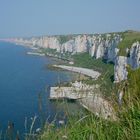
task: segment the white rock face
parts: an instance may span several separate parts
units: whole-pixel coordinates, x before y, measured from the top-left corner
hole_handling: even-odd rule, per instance
[[[96,115],[97,116],[99,116],[107,120],[107,119],[110,120],[115,120],[113,121],[117,120],[117,118],[114,110],[110,103],[98,94],[94,94],[96,95],[93,95],[93,97],[91,96],[90,98],[90,96],[83,98],[80,100],[80,104],[85,108]]]
[[[101,58],[104,56],[105,48],[103,43],[101,42],[98,46],[98,48],[96,52],[96,59]]]
[[[122,39],[118,36],[115,36],[113,40],[106,41],[106,46],[109,46],[107,48],[107,52],[106,59],[109,61],[115,62],[115,60],[119,51],[118,47],[117,49],[119,43],[121,40]]]
[[[17,44],[31,47],[35,47],[36,46],[40,48],[48,48],[55,49],[59,52],[60,52],[61,46],[57,38],[55,37],[47,37],[43,36],[45,37],[36,37],[36,38],[34,37],[29,39],[17,38],[11,40],[11,42],[13,42]]]
[[[33,40],[36,40],[36,42],[37,43],[33,44],[43,48],[47,48],[56,49],[58,51],[60,51],[60,46],[61,46],[57,38],[55,37],[43,37],[41,38],[37,39],[39,38]]]
[[[60,43],[57,36],[53,36],[49,37],[48,36],[40,37],[35,37],[28,39],[18,38],[11,40],[14,42],[21,45],[24,45],[32,47],[36,46],[44,48],[47,48],[56,49],[58,53],[59,52],[63,53],[65,52],[69,52],[73,54],[77,53],[88,52],[91,56],[96,58],[96,59],[100,58],[104,58],[108,60],[109,61],[113,61],[114,63],[114,60],[117,54],[115,50],[116,49],[118,44],[120,41],[120,36],[118,35],[114,35],[112,36],[114,37],[110,38],[111,35],[110,34],[106,34],[105,37],[104,37],[100,35],[80,35],[73,37],[74,38],[62,44],[60,44]]]
[[[140,46],[139,42],[134,42],[131,48],[126,50],[129,55],[129,57],[117,56],[119,51],[118,47],[117,49],[119,43],[121,40],[121,36],[118,34],[105,34],[103,35],[80,35],[74,36],[69,40],[66,42],[62,44],[60,44],[60,43],[57,36],[53,36],[49,37],[48,36],[32,38],[28,39],[19,38],[14,40],[13,42],[15,42],[18,44],[29,46],[36,46],[44,48],[50,48],[58,50],[56,51],[62,53],[69,52],[72,54],[85,52],[89,52],[92,58],[93,57],[97,59],[102,58],[107,60],[108,62],[111,61],[115,63],[114,70],[114,75],[115,82],[119,82],[127,79],[127,73],[126,66],[127,64],[131,65],[133,69],[139,68],[140,66]]]
[[[114,79],[115,81],[113,82],[117,83],[121,81],[128,79],[127,78],[128,73],[126,68],[127,64],[127,57],[122,56],[118,56],[116,59],[114,69]]]
[[[91,56],[97,58],[95,59],[102,58],[103,58],[107,60],[107,61],[111,61],[115,62],[115,59],[117,55],[118,51],[117,47],[120,41],[121,41],[121,37],[118,35],[114,35],[113,38],[110,38],[110,36],[108,33],[105,38],[103,38],[100,36],[93,37],[91,43],[92,41],[92,46],[90,45],[91,46],[90,50],[90,54]]]
[[[65,52],[71,52],[71,53],[75,52],[75,41],[73,40],[69,40],[69,41],[63,44],[62,45],[62,50]]]
[[[87,39],[86,35],[80,36],[80,35],[76,37],[75,40],[75,50],[77,53],[86,52],[87,52]]]
[[[130,51],[127,47],[126,52],[129,54],[128,57],[120,56],[117,57],[115,62],[114,71],[114,77],[115,81],[113,82],[119,82],[127,79],[128,72],[127,71],[126,66],[129,65],[134,69],[139,68],[140,66],[140,46],[139,42],[134,42],[130,49]]]
[[[109,102],[101,96],[100,91],[100,86],[96,84],[97,85],[88,85],[81,82],[77,82],[77,80],[75,83],[71,83],[71,86],[69,87],[51,87],[50,94],[50,99],[61,99],[65,98],[69,99],[78,100],[81,105],[88,110],[96,115],[101,117],[105,119],[113,120],[117,120],[115,112],[113,108]]]
[[[129,64],[133,67],[131,68],[134,68],[135,69],[140,67],[140,46],[139,42],[135,42],[135,44],[134,42],[130,50]]]

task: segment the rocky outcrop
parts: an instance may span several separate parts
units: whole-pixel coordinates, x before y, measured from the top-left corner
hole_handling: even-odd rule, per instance
[[[131,66],[131,67],[135,69],[139,67],[140,67],[140,46],[139,42],[134,42],[136,43],[133,43],[132,47],[130,49],[129,51],[128,49],[129,53],[128,62]]]
[[[92,58],[93,57],[97,59],[102,58],[110,62],[110,61],[115,63],[114,70],[114,76],[115,82],[119,82],[127,79],[127,72],[126,65],[128,65],[128,64],[133,67],[132,68],[136,69],[136,68],[140,67],[140,46],[139,42],[135,42],[130,49],[126,49],[127,56],[118,56],[119,48],[118,50],[118,45],[122,39],[121,40],[121,35],[116,33],[117,34],[105,34],[99,35],[101,34],[91,35],[75,35],[70,38],[67,36],[65,36],[66,40],[66,42],[64,38],[62,38],[64,36],[48,36],[27,38],[19,38],[11,39],[11,42],[17,43],[17,44],[40,48],[48,48],[55,49],[57,52],[64,53],[68,52],[72,54],[80,53],[85,52],[89,52]],[[60,40],[60,39],[61,37],[61,41]]]
[[[87,52],[88,47],[87,44],[87,40],[88,42],[87,37],[88,36],[84,35],[82,36],[77,36],[75,39],[75,52],[79,53],[82,52]]]
[[[117,119],[114,108],[113,108],[111,104],[100,95],[98,94],[94,94],[94,95],[90,97],[88,96],[79,100],[80,104],[85,108],[96,115],[105,119],[112,120],[114,121],[117,120]]]
[[[93,44],[90,48],[90,52],[91,56],[95,57],[96,59],[101,58],[103,58],[107,60],[107,61],[111,61],[115,62],[115,59],[119,50],[117,49],[118,45],[121,40],[121,39],[120,35],[114,34],[112,38],[110,34],[106,34],[106,36],[104,38],[100,36],[94,37],[92,41],[92,45]]]
[[[123,80],[126,80],[127,78],[128,73],[127,70],[126,65],[127,67],[127,57],[123,56],[118,56],[116,59],[114,69],[114,82],[117,83]]]
[[[106,60],[115,62],[114,61],[117,54],[117,53],[116,49],[121,39],[120,35],[116,34],[106,34],[102,35],[79,35],[75,36],[71,39],[61,44],[59,40],[60,37],[58,36],[53,36],[35,37],[28,39],[24,38],[20,38],[12,39],[11,42],[14,42],[21,45],[26,45],[26,46],[42,48],[47,48],[56,49],[57,51],[62,53],[69,52],[73,54],[77,53],[88,52],[92,56],[90,57],[95,57],[96,59],[101,58],[108,59]]]
[[[96,115],[105,119],[111,120],[115,120],[117,119],[116,116],[115,111],[111,104],[111,103],[104,98],[100,93],[100,86],[96,84],[97,85],[88,85],[81,82],[79,82],[75,81],[77,82],[71,83],[71,86],[67,87],[51,87],[50,92],[50,98],[51,100],[66,99],[76,100],[85,108]]]
[[[60,51],[60,46],[61,46],[57,38],[55,37],[43,37],[39,39],[36,39],[36,43],[32,45],[36,46],[34,45],[36,45],[43,48],[46,48],[57,49],[55,50]]]
[[[119,82],[127,79],[128,72],[127,71],[127,65],[130,65],[132,69],[135,69],[140,67],[140,46],[139,42],[135,42],[135,44],[134,42],[129,50],[128,48],[126,49],[127,55],[128,56],[118,56],[115,61],[114,72],[114,80],[116,81],[113,81],[117,83]]]
[[[73,55],[76,51],[75,46],[75,41],[73,40],[69,40],[69,41],[63,44],[62,45],[62,50],[61,51],[73,53]]]

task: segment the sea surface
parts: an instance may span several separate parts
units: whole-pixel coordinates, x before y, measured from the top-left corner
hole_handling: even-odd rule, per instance
[[[64,115],[63,113],[63,104],[64,103],[60,102],[61,106],[59,106],[56,102],[52,102],[48,99],[49,97],[49,86],[55,86],[58,82],[59,78],[59,82],[70,81],[72,80],[73,76],[70,72],[62,71],[54,71],[47,69],[46,65],[56,63],[51,58],[38,56],[28,55],[27,54],[28,51],[32,51],[29,48],[9,43],[0,42],[0,130],[4,134],[6,131],[8,126],[8,122],[12,123],[15,132],[18,130],[20,134],[23,138],[24,133],[28,133],[32,122],[32,118],[36,116],[37,117],[34,126],[34,132],[38,127],[40,128],[44,123],[46,121],[50,122],[53,121],[55,116],[59,113],[63,115],[58,115],[57,120],[62,120]],[[69,107],[74,110],[79,109],[79,106],[69,102]]]

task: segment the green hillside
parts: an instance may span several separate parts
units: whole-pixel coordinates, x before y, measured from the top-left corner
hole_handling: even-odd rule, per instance
[[[53,123],[51,124],[46,124],[46,125],[43,132],[38,139],[43,140],[50,140],[48,139],[55,140],[106,140],[139,140],[140,138],[140,101],[139,103],[140,97],[140,92],[139,94],[140,88],[140,76],[139,78],[140,73],[140,69],[134,71],[130,70],[129,71],[128,81],[125,81],[127,84],[124,91],[124,97],[122,102],[122,106],[119,107],[114,97],[112,95],[112,102],[117,114],[118,118],[118,120],[114,122],[108,120],[104,120],[101,118],[99,118],[88,112],[87,112],[85,116],[82,117],[80,116],[76,118],[74,117],[70,117],[66,126],[62,126],[61,128],[57,129]],[[116,85],[118,89],[124,85],[126,85],[123,83],[119,83],[121,84]]]
[[[120,35],[122,35],[122,41],[120,42],[118,47],[120,50],[118,55],[123,56],[127,56],[126,49],[126,48],[130,48],[134,42],[139,41],[140,41],[140,32],[132,31],[127,31],[125,32],[124,32]]]

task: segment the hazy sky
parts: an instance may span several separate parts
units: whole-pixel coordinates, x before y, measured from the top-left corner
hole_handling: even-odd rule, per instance
[[[140,30],[140,0],[0,0],[0,37],[2,37],[29,36],[47,35],[62,34],[85,33],[110,32],[115,31],[123,31],[129,29]]]

